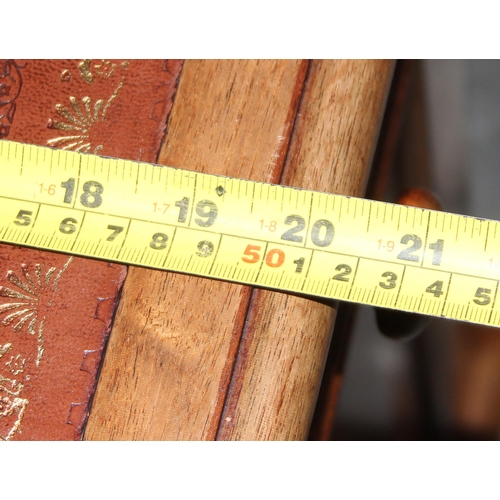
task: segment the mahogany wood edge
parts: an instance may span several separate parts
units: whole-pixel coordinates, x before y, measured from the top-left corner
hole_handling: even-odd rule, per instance
[[[227,432],[219,431],[218,436],[219,439],[228,439],[231,433],[228,434]],[[382,110],[385,106],[385,103],[387,99],[387,95],[389,91],[389,85],[383,88],[385,89],[383,101]],[[233,407],[237,404],[239,390],[235,388],[234,396],[237,400],[230,405]],[[375,147],[371,147],[371,153],[369,163],[371,163],[371,158],[373,158],[374,151]],[[244,360],[239,368],[240,372],[244,372],[244,366],[245,362]],[[392,77],[392,71],[393,67],[391,67],[388,77],[389,78],[388,83]],[[378,122],[376,135],[378,135],[380,128],[380,122]],[[240,354],[246,354],[244,350],[240,349]],[[227,405],[226,406],[227,411],[228,409],[228,413],[232,413],[231,412]],[[231,417],[227,417],[230,426]],[[223,424],[227,427],[226,423]],[[366,175],[365,179],[368,177]]]
[[[411,79],[414,74],[414,61],[403,60],[395,62],[391,85],[388,92],[384,116],[380,128],[379,137],[373,158],[373,162],[365,194],[367,199],[383,200],[387,181],[393,166],[403,121],[408,108],[409,95],[411,88]],[[335,331],[328,354],[324,374],[308,439],[316,441],[331,440],[334,429],[336,405],[338,401],[351,332],[358,306],[356,304],[340,303],[336,322]]]
[[[259,289],[267,290],[264,288],[248,287],[250,291],[249,299],[234,356],[232,358],[230,378],[221,388],[225,393],[224,403],[220,410],[218,423],[214,435],[214,439],[218,440],[222,438],[222,420],[228,404],[228,397],[232,390],[238,390],[235,386],[235,372],[236,362],[238,358],[247,359],[245,351],[245,344],[241,341],[244,339],[250,312],[255,301],[256,295]],[[290,108],[289,116],[287,120],[293,121],[293,125],[287,138],[282,144],[282,150],[284,154],[280,155],[282,162],[279,168],[279,174],[271,181],[279,184],[283,176],[284,166],[288,157],[291,139],[293,135],[297,121],[297,116],[303,97],[303,92],[306,84],[310,69],[310,60],[303,60],[299,71],[296,84],[296,89],[293,94],[296,96]]]

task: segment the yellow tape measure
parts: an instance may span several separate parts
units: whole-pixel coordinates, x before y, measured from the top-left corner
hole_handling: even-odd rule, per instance
[[[500,276],[500,222],[441,212],[200,173],[143,163],[100,157],[0,140],[0,214],[0,241],[8,243],[178,272],[309,295],[343,300],[496,326],[500,326],[500,299],[498,295]]]

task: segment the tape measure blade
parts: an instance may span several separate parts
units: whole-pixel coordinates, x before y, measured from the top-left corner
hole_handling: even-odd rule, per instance
[[[186,170],[65,151],[5,141],[0,141],[0,170],[4,181],[0,186],[1,242],[218,279],[331,300],[340,300],[496,326],[500,326],[498,287],[500,279],[500,239],[499,222],[405,206],[199,173]]]

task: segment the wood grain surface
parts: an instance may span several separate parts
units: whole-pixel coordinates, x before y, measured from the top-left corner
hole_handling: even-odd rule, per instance
[[[86,433],[85,439],[145,439],[215,439],[251,292],[249,287],[137,268],[130,268],[115,321]],[[168,123],[166,139],[158,163],[256,180],[274,182],[279,180],[308,64],[296,61],[185,61],[175,101]]]
[[[334,323],[335,310],[329,305],[280,293],[265,291],[228,283],[130,267],[84,438],[88,439],[193,439],[305,439],[310,422]],[[158,163],[191,169],[283,184],[353,195],[363,195],[394,63],[385,61],[308,61],[185,61]]]
[[[253,295],[227,403],[218,435],[218,439],[263,440],[306,439],[311,421],[335,319],[335,307],[307,299],[276,292],[256,290]],[[382,117],[394,64],[386,61],[313,61],[311,66],[282,180],[282,184],[348,195],[361,196],[364,191]]]

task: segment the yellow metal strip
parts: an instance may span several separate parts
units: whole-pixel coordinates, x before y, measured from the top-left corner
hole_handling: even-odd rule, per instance
[[[417,208],[217,176],[143,163],[108,158],[0,140],[0,241],[8,243],[225,280],[297,293],[343,300],[496,326],[500,326],[500,299],[497,292],[500,279],[500,222]]]

